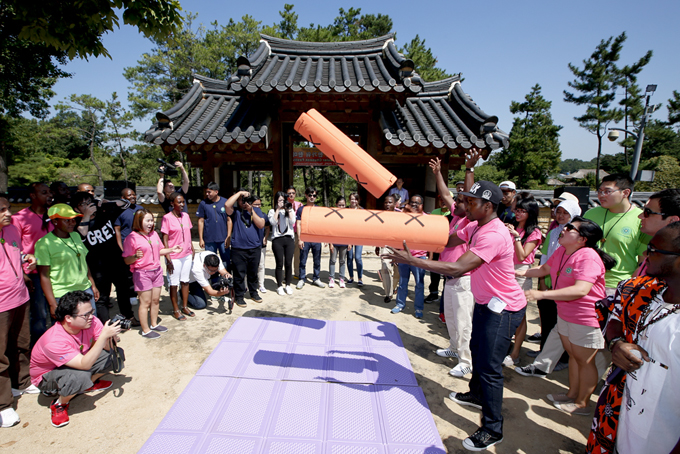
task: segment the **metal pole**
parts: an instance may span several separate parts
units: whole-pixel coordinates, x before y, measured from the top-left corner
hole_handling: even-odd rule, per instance
[[[644,138],[644,130],[646,123],[648,115],[648,108],[650,99],[650,95],[647,95],[644,113],[641,120],[637,137],[631,169],[630,178],[635,182],[638,171],[639,164],[641,156],[641,152]]]

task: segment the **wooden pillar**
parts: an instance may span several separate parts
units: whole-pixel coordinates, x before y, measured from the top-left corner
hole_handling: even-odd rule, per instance
[[[202,163],[203,179],[203,185],[213,181],[214,175],[214,153],[210,151],[202,151],[201,154]]]
[[[366,152],[377,160],[377,154],[382,132],[379,127],[379,121],[369,121],[368,124],[366,142]],[[365,208],[372,209],[377,209],[377,201],[376,197],[366,191],[365,192]]]
[[[281,123],[277,121],[278,122],[272,122],[270,131],[271,133],[269,144],[269,148],[272,152],[272,178],[272,195],[271,193],[272,200],[275,192],[284,190],[283,186],[283,175],[284,171],[283,160],[283,144],[281,127]]]

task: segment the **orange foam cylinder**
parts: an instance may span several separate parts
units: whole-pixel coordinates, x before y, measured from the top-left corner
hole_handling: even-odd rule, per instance
[[[330,159],[346,172],[376,198],[381,197],[393,184],[397,178],[376,160],[360,147],[316,110],[312,109],[300,116],[294,125],[294,129],[321,151]]]
[[[300,237],[301,241],[310,242],[375,246],[389,246],[402,249],[404,239],[409,249],[442,252],[447,243],[449,236],[449,221],[445,216],[363,209],[313,207],[305,206],[302,212]]]

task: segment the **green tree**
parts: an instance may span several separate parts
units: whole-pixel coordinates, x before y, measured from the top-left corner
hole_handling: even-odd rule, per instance
[[[479,181],[482,180],[493,182],[497,184],[509,178],[505,170],[499,168],[491,162],[487,162],[483,164],[475,167],[475,180]],[[465,173],[465,169],[455,171],[451,169],[449,172],[449,187],[453,187],[457,181],[464,181]]]
[[[596,164],[595,159],[590,161],[585,161],[578,159],[567,159],[560,162],[559,167],[559,171],[563,173],[571,173],[579,170],[580,169],[595,169]]]
[[[641,182],[635,188],[641,191],[658,191],[664,189],[680,187],[680,165],[677,158],[669,156],[658,156],[642,163],[640,167],[642,169],[656,171],[654,181],[650,182]]]
[[[436,81],[449,77],[451,76],[442,69],[436,67],[437,59],[430,48],[425,47],[425,40],[420,38],[418,33],[411,41],[403,46],[400,50],[406,58],[410,59],[414,62],[416,72],[426,81]]]
[[[64,52],[72,59],[77,56],[83,58],[102,55],[111,57],[101,41],[102,36],[118,27],[122,13],[123,23],[134,26],[147,37],[158,39],[169,36],[174,32],[181,21],[179,0],[84,0],[76,2],[53,1],[29,2],[14,0],[4,0],[2,9],[11,9],[13,13],[7,24],[18,31],[18,37]]]
[[[548,176],[557,172],[560,164],[561,154],[559,143],[559,131],[563,128],[558,125],[554,125],[550,110],[552,103],[544,98],[541,93],[541,86],[537,84],[532,87],[530,94],[525,95],[525,102],[512,102],[510,108],[511,114],[516,115],[510,134],[510,145],[492,156],[492,162],[496,167],[504,169],[510,179],[515,182],[518,187],[525,189],[534,189],[547,183]]]
[[[583,61],[583,69],[569,63],[569,68],[575,77],[573,81],[568,82],[568,86],[574,89],[577,94],[564,90],[564,101],[586,107],[586,112],[582,115],[574,118],[581,127],[596,135],[598,141],[596,171],[596,184],[598,184],[602,143],[602,139],[606,132],[607,125],[612,121],[620,121],[623,117],[623,113],[620,108],[613,106],[616,96],[616,89],[620,83],[620,76],[616,63],[619,59],[621,50],[626,39],[626,35],[624,31],[621,35],[601,41],[589,58]]]

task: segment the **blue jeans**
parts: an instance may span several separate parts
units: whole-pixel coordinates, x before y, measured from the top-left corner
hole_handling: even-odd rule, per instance
[[[30,326],[31,346],[33,346],[42,335],[52,324],[49,310],[49,306],[41,286],[39,273],[28,274],[33,284],[34,292],[31,292],[30,297]]]
[[[348,260],[347,265],[349,277],[350,280],[353,280],[354,270],[354,260],[356,260],[356,267],[358,278],[358,280],[362,280],[363,269],[362,254],[363,249],[363,245],[356,245],[350,250],[348,250]]]
[[[219,242],[215,242],[205,243],[205,250],[210,251],[215,253],[219,253],[220,258],[225,268],[228,269],[230,265],[231,254],[230,253],[231,251],[225,247],[224,241]]]
[[[472,356],[472,377],[469,384],[470,393],[482,403],[482,428],[487,432],[496,436],[502,436],[503,417],[501,413],[503,394],[503,367],[502,363],[509,350],[512,337],[523,318],[527,307],[515,312],[504,310],[499,314],[492,312],[487,305],[475,304],[473,316],[471,339],[470,343]]]
[[[321,243],[315,243],[305,242],[300,256],[299,279],[304,280],[306,277],[306,263],[310,249],[312,250],[313,260],[313,275],[312,282],[313,282],[319,279],[321,263]]]
[[[417,311],[423,311],[424,305],[424,278],[426,271],[421,268],[404,264],[398,264],[400,276],[397,294],[396,307],[405,308],[405,302],[408,292],[408,284],[410,276],[410,273],[413,273],[415,281],[415,292],[414,309]]]

